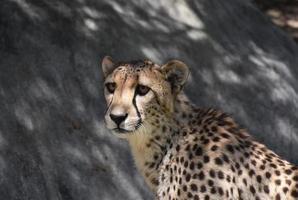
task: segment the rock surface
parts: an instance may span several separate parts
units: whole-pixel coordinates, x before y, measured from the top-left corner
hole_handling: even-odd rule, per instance
[[[0,172],[0,199],[19,200],[86,200],[125,199],[131,200],[152,199],[153,197],[136,171],[126,142],[112,136],[105,128],[102,120],[105,104],[102,92],[102,80],[100,68],[100,61],[104,55],[111,55],[116,60],[126,60],[144,58],[149,58],[161,64],[172,58],[180,59],[189,65],[192,73],[186,91],[192,101],[202,107],[217,107],[229,113],[258,140],[264,143],[291,162],[298,163],[298,49],[296,44],[277,28],[260,12],[247,1],[237,0],[218,1],[214,0],[182,1],[170,0],[165,1],[151,0],[72,0],[2,0],[0,8]]]

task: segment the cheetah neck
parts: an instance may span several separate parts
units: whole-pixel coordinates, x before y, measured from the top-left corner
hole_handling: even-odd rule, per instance
[[[182,109],[184,113],[191,113],[191,107],[186,98],[183,94],[177,98],[175,110],[176,110],[172,115],[158,125],[151,125],[155,123],[153,122],[147,121],[137,132],[129,136],[128,139],[133,157],[136,165],[141,174],[145,177],[145,180],[151,189],[155,192],[158,181],[159,167],[169,147],[174,141],[177,137],[176,132],[177,134],[184,124],[179,122]]]
[[[190,101],[186,95],[182,92],[177,96],[174,106],[174,117],[177,124],[178,122],[180,126],[185,126],[189,122],[188,118],[193,112],[198,110]]]
[[[128,140],[131,150],[133,156],[137,167],[140,172],[144,177],[146,182],[153,191],[156,191],[156,187],[158,184],[160,165],[173,138],[173,134],[178,128],[175,124],[168,123],[159,127],[155,127],[151,126],[144,127],[136,133],[130,136],[129,136]]]

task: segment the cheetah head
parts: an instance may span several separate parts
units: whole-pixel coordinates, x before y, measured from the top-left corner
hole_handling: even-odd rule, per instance
[[[175,97],[181,90],[186,81],[189,74],[188,67],[182,62],[177,60],[173,60],[161,66],[147,60],[143,61],[137,61],[118,63],[114,63],[110,56],[105,56],[102,62],[102,69],[105,81],[104,82],[104,92],[107,105],[105,116],[105,121],[107,128],[111,130],[118,135],[123,136],[137,132],[141,127],[146,128],[148,124],[152,124],[157,116],[165,117],[170,116],[173,111]]]

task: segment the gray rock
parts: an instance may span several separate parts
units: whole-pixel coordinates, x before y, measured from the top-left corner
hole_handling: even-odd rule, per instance
[[[116,60],[127,60],[143,58],[149,58],[160,64],[172,58],[180,59],[190,66],[192,74],[186,91],[193,102],[202,107],[215,107],[232,114],[237,121],[259,140],[290,161],[298,164],[298,80],[298,49],[295,43],[276,27],[248,1],[234,0],[219,1],[213,0],[184,1],[106,0],[99,1],[85,0],[62,1],[31,0],[2,0],[0,8],[0,175],[0,199],[11,200],[59,200],[152,199],[153,197],[136,171],[126,142],[114,137],[104,128],[103,119],[105,104],[102,92],[102,80],[100,68],[100,61],[104,55],[111,55]]]

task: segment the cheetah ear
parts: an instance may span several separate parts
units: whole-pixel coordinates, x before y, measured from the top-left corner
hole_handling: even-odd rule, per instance
[[[174,94],[178,94],[181,90],[186,82],[189,75],[189,70],[186,64],[178,60],[172,60],[165,64],[166,65],[161,66],[162,73],[165,75],[166,79],[171,85],[172,90]]]
[[[102,61],[102,69],[104,77],[106,78],[116,67],[112,60],[113,59],[109,56],[105,56]]]

